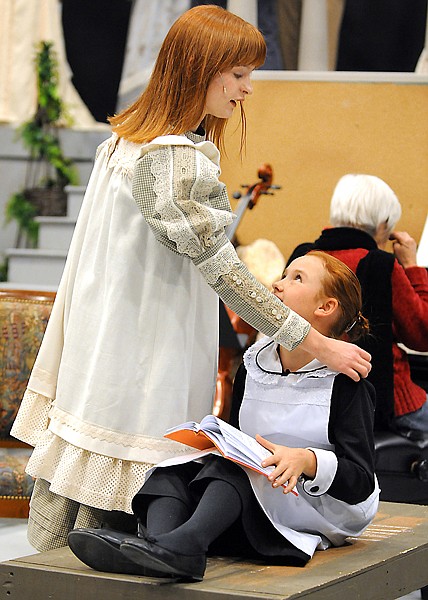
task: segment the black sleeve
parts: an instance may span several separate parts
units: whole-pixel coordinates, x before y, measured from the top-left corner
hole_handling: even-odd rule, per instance
[[[331,411],[329,425],[329,439],[334,445],[338,463],[337,472],[329,489],[328,494],[339,500],[352,504],[356,504],[366,499],[374,491],[374,467],[375,463],[373,426],[374,422],[375,394],[373,386],[365,380],[355,382],[343,374],[339,374],[335,379],[333,387],[331,402]]]
[[[239,413],[244,393],[247,372],[243,363],[242,362],[236,373],[234,380],[231,406],[231,410],[230,414],[229,423],[236,428],[239,429]]]

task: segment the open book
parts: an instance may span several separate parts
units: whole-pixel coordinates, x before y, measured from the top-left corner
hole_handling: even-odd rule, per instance
[[[274,470],[274,466],[262,467],[261,462],[272,454],[252,437],[237,429],[214,415],[206,415],[200,423],[192,422],[187,422],[167,430],[163,436],[173,440],[201,450],[209,449],[215,447],[223,457],[255,471],[267,477]],[[294,489],[293,494],[298,495]]]

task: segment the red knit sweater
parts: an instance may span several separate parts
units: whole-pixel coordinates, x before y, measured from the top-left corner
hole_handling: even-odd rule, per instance
[[[427,396],[426,391],[412,381],[407,354],[396,344],[401,343],[413,350],[420,351],[428,351],[428,273],[426,269],[421,267],[412,267],[405,269],[395,260],[392,276],[392,291],[393,333],[394,405],[395,415],[400,416],[418,409],[425,403]],[[347,264],[355,273],[359,262],[368,253],[366,249],[331,250],[328,252]]]

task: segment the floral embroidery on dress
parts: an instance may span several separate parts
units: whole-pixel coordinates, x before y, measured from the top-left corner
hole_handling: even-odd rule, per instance
[[[128,178],[132,178],[134,171],[136,161],[139,156],[141,148],[141,144],[136,144],[123,138],[119,138],[114,132],[111,137],[100,145],[97,150],[96,157],[105,149],[108,164],[110,168]]]
[[[221,276],[231,273],[234,268],[240,263],[240,261],[231,245],[225,245],[213,256],[198,264],[199,269],[208,283],[212,285],[216,283]]]
[[[154,190],[156,195],[155,210],[160,216],[162,223],[165,227],[168,238],[176,244],[179,253],[186,254],[194,258],[200,255],[208,248],[214,245],[224,230],[225,226],[232,222],[232,214],[228,211],[213,208],[210,203],[210,197],[221,192],[221,187],[217,179],[218,168],[197,150],[193,147],[185,146],[179,146],[177,152],[175,147],[167,146],[159,148],[152,152],[151,171],[155,179]]]
[[[297,347],[307,336],[310,330],[311,325],[291,309],[283,325],[273,337],[280,344],[290,351]]]

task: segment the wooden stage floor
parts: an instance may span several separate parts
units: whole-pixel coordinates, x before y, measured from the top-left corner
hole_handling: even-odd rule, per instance
[[[398,598],[428,584],[428,506],[381,502],[375,521],[359,539],[351,538],[346,546],[316,553],[311,562],[304,568],[272,566],[226,558],[210,558],[204,580],[197,583],[181,583],[131,576],[96,572],[84,565],[66,548],[51,551],[0,563],[0,599],[11,600],[151,600],[237,600],[241,599],[286,600],[308,599],[315,600],[385,600]]]

